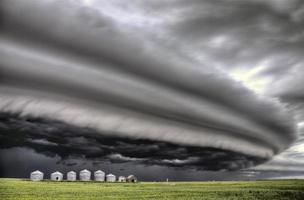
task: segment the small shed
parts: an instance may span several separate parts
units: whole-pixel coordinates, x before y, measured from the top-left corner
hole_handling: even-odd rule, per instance
[[[91,179],[91,172],[89,170],[85,169],[81,171],[80,171],[79,175],[79,179],[82,181],[90,181]]]
[[[118,182],[126,182],[126,177],[124,176],[119,176],[118,178]]]
[[[127,182],[134,183],[138,182],[138,181],[137,177],[133,175],[129,175],[127,178]]]
[[[62,181],[63,177],[63,174],[61,172],[55,171],[57,172],[52,173],[50,178],[51,178],[52,181]]]
[[[39,181],[43,180],[44,175],[45,174],[38,170],[31,172],[30,177],[31,180],[34,181]]]
[[[102,170],[98,170],[94,172],[94,180],[97,181],[105,181],[105,172],[101,171]]]
[[[72,171],[71,171],[67,173],[67,180],[70,181],[76,181],[76,172]]]
[[[115,182],[116,180],[116,176],[112,174],[108,174],[107,176],[106,174],[106,181],[109,182]]]

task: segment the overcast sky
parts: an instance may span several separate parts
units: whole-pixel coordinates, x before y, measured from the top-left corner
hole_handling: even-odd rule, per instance
[[[39,169],[46,172],[76,170],[87,168],[93,170],[102,169],[107,172],[119,174],[137,174],[142,180],[159,180],[167,178],[179,180],[226,180],[293,177],[300,178],[304,171],[304,62],[303,58],[304,44],[304,3],[299,0],[166,0],[136,1],[112,0],[29,0],[25,2],[14,0],[5,0],[0,3],[0,102],[0,176],[11,177],[26,177],[31,170]]]

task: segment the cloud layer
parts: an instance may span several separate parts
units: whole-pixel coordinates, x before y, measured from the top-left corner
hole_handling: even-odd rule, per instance
[[[72,133],[64,136],[63,142],[77,145],[77,139],[88,137],[89,133],[82,131],[87,128],[94,131],[94,138],[85,139],[81,153],[90,155],[90,146],[108,145],[101,142],[89,143],[99,137],[121,138],[116,141],[127,142],[127,146],[120,146],[112,140],[116,147],[114,152],[98,155],[112,159],[136,161],[137,146],[143,143],[146,147],[163,144],[166,154],[153,157],[138,157],[140,162],[173,166],[183,166],[188,162],[199,168],[217,170],[243,168],[266,160],[288,148],[295,139],[295,120],[292,114],[280,100],[258,94],[235,80],[236,74],[227,72],[235,66],[259,65],[263,60],[263,55],[271,57],[267,52],[284,44],[276,42],[260,44],[258,38],[278,38],[282,30],[274,30],[270,22],[280,17],[284,20],[289,11],[295,8],[296,2],[288,6],[275,0],[265,4],[261,1],[234,4],[230,2],[192,1],[186,4],[182,1],[174,1],[167,3],[156,1],[144,4],[137,1],[125,10],[137,9],[146,11],[147,15],[126,16],[123,10],[125,3],[105,4],[103,11],[96,1],[96,8],[85,6],[79,1],[44,1],[32,0],[25,2],[6,0],[1,3],[2,16],[0,39],[0,109],[4,119],[16,120],[26,128],[28,122],[23,118],[44,119],[42,126],[31,132],[45,135],[36,138],[25,134],[25,145],[34,148],[40,145],[50,148],[61,143],[51,141],[55,136],[48,134],[40,129],[55,126],[51,120],[60,121],[62,126],[79,127]],[[183,155],[170,155],[179,148],[185,148],[187,153]],[[132,156],[123,154],[129,145],[136,151]],[[301,18],[301,11],[293,16],[294,24]],[[283,96],[282,92],[273,90],[274,97]],[[189,13],[193,13],[190,18],[181,18]],[[6,129],[15,129],[14,125],[9,125]],[[135,139],[136,145],[132,146],[130,141]],[[117,12],[111,12],[113,4]],[[239,16],[247,16],[241,22]],[[13,141],[9,140],[6,142],[18,145]],[[32,123],[40,125],[39,120]],[[104,152],[109,147],[104,146]],[[211,13],[210,8],[216,11]]]
[[[5,115],[1,114],[0,133],[1,142],[0,144],[2,148],[20,147],[33,149],[41,154],[52,157],[59,156],[62,162],[72,159],[86,159],[91,162],[93,161],[98,162],[125,163],[131,162],[144,165],[156,165],[189,169],[212,170],[234,170],[246,167],[250,167],[254,165],[265,161],[265,159],[257,157],[221,149],[206,147],[197,147],[175,144],[167,142],[112,136],[108,134],[98,134],[92,129],[75,127],[56,121],[52,121],[44,119],[22,118],[15,115]]]

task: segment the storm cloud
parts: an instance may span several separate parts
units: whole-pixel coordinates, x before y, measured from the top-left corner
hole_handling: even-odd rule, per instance
[[[288,5],[280,1],[200,1],[150,1],[146,2],[136,1],[130,5],[122,1],[75,1],[31,0],[26,2],[3,0],[0,7],[2,15],[0,39],[0,80],[1,144],[2,148],[24,147],[33,149],[39,153],[60,156],[63,160],[70,156],[83,157],[93,160],[106,160],[110,162],[132,162],[148,165],[191,168],[207,170],[232,170],[250,167],[266,161],[289,147],[295,141],[300,113],[294,106],[301,106],[301,73],[296,73],[302,69],[300,54],[301,43],[302,13],[299,1],[293,1]],[[286,72],[285,65],[293,65],[292,74],[271,85],[264,85]],[[291,78],[294,85],[289,84]]]
[[[156,165],[174,167],[179,167],[206,170],[234,170],[246,167],[250,167],[266,160],[261,158],[230,151],[206,147],[206,148],[181,145],[165,142],[129,138],[117,137],[99,134],[93,130],[75,127],[61,123],[57,121],[51,121],[43,119],[21,118],[17,116],[9,115],[1,115],[1,148],[7,148],[20,147],[33,149],[37,152],[53,157],[59,156],[62,162],[71,159],[87,159],[91,161],[100,162],[122,163],[131,162],[147,165]]]

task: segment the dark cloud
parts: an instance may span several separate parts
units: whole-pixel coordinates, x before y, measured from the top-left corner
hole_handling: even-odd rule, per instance
[[[116,175],[124,175],[135,174],[142,181],[165,181],[168,177],[170,181],[182,181],[223,180],[253,180],[278,177],[283,178],[288,176],[290,178],[301,177],[302,172],[287,171],[282,173],[282,171],[265,171],[267,170],[259,171],[255,170],[237,171],[198,171],[194,169],[175,168],[156,165],[142,165],[133,162],[123,163],[113,163],[101,161],[102,162],[91,162],[86,159],[71,159],[63,161],[58,157],[45,156],[44,154],[40,154],[28,148],[20,148],[0,149],[0,159],[1,163],[0,168],[0,177],[29,177],[30,172],[38,169],[44,172],[47,179],[51,173],[58,170],[66,174],[68,171],[73,170],[77,172],[85,168],[92,170],[96,170],[101,169],[107,173],[113,173]]]
[[[25,3],[13,0],[3,0],[0,7],[2,15],[0,39],[0,85],[1,138],[1,148],[26,147],[49,156],[59,156],[63,162],[71,157],[81,157],[97,162],[103,160],[113,163],[137,163],[147,166],[161,166],[216,170],[233,170],[258,164],[285,150],[296,139],[295,126],[301,115],[298,111],[294,118],[292,112],[301,106],[302,81],[301,77],[303,36],[303,6],[301,1],[291,1],[287,4],[280,0],[262,1],[258,0],[236,1],[158,1],[135,1],[131,4],[120,1],[91,1],[95,6],[86,5],[81,1],[46,1],[30,0]],[[272,82],[262,95],[247,85],[235,80],[235,69],[254,70],[250,86],[262,79]],[[77,162],[72,162],[65,165],[75,166]],[[241,78],[248,75],[240,73]]]
[[[58,170],[66,174],[68,171],[73,170],[77,172],[85,168],[92,170],[101,169],[107,173],[113,173],[118,176],[123,175],[135,174],[142,181],[164,181],[169,177],[169,181],[180,180],[187,181],[218,180],[253,180],[268,177],[276,177],[280,175],[280,173],[274,172],[251,172],[223,171],[218,171],[214,172],[210,171],[199,171],[192,169],[186,170],[182,168],[169,168],[164,166],[154,165],[142,165],[131,162],[127,163],[120,163],[98,162],[93,163],[85,159],[70,160],[63,162],[57,157],[49,157],[26,148],[13,148],[9,149],[0,149],[0,160],[2,164],[0,166],[0,177],[28,177],[31,172],[37,169],[42,170],[45,174],[45,178],[49,178],[50,174],[51,173]],[[288,175],[293,175],[296,173],[285,173]],[[69,163],[73,163],[74,165],[68,167]],[[248,176],[254,174],[257,176]]]
[[[1,114],[1,141],[0,146],[5,149],[17,147],[30,148],[43,155],[54,157],[59,157],[62,163],[69,159],[87,159],[88,162],[98,161],[99,162],[122,163],[130,162],[147,165],[157,165],[170,167],[187,168],[191,168],[201,170],[235,170],[246,167],[250,167],[258,163],[264,162],[265,158],[256,157],[230,151],[207,147],[183,146],[165,142],[109,136],[97,134],[94,130],[71,126],[57,121],[42,119],[23,118],[15,115],[7,115]],[[73,165],[76,163],[66,163],[66,165]]]

